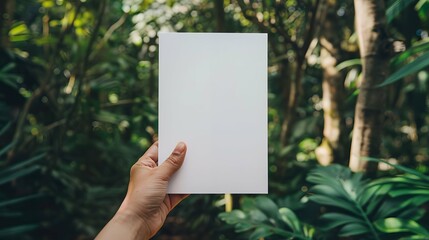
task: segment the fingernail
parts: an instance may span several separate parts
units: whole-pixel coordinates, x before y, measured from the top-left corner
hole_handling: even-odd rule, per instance
[[[176,146],[174,150],[174,153],[182,154],[185,150],[186,146],[185,143],[181,142],[179,142]]]

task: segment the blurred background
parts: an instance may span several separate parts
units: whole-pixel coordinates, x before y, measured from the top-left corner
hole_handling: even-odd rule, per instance
[[[269,64],[268,68],[269,100],[269,196],[237,195],[192,195],[172,212],[156,239],[429,239],[429,218],[427,213],[429,196],[429,0],[366,0],[301,0],[1,0],[0,8],[0,239],[92,239],[116,211],[125,194],[131,165],[157,138],[158,32],[263,32],[269,35]]]

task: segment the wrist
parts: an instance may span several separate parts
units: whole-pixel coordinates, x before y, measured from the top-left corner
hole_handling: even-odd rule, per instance
[[[138,237],[134,239],[143,239],[145,240],[150,238],[151,234],[150,230],[147,225],[146,221],[141,217],[134,213],[133,212],[121,211],[122,212],[117,212],[113,218],[112,217],[112,221],[119,225],[123,226],[132,234],[136,237]]]

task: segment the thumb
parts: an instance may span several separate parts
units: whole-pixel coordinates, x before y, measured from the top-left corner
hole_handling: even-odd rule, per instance
[[[186,153],[186,148],[187,150],[185,143],[181,142],[179,142],[171,154],[158,168],[159,176],[160,176],[162,180],[168,181],[171,177],[182,165],[183,164]]]

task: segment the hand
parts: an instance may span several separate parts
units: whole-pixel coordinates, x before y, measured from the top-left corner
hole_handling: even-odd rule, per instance
[[[124,200],[116,214],[113,218],[98,235],[96,239],[148,239],[156,234],[163,224],[169,212],[182,200],[189,195],[179,194],[166,194],[168,183],[172,175],[182,166],[186,153],[186,145],[182,142],[180,142],[165,162],[158,167],[158,144],[154,143],[138,161],[131,167],[130,180],[127,193]]]

